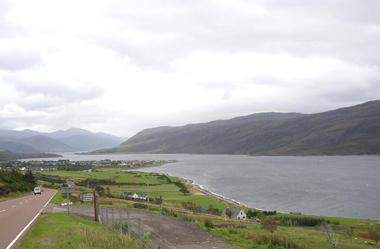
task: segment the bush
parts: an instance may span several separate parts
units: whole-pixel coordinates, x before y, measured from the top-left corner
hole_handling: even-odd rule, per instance
[[[147,205],[140,203],[134,203],[133,207],[135,208],[142,209],[147,209]]]
[[[182,215],[181,214],[180,219],[188,222],[193,222],[194,221],[194,217],[192,216]]]
[[[255,244],[264,245],[268,245],[268,248],[277,248],[296,249],[306,249],[307,247],[294,241],[290,238],[277,236],[277,235],[272,236],[265,234],[259,234],[255,236],[254,237],[253,241]]]
[[[228,232],[231,234],[238,234],[238,230],[235,226],[231,226],[229,227],[228,228]]]
[[[212,219],[210,218],[206,218],[204,221],[204,226],[207,228],[214,228],[214,224]]]

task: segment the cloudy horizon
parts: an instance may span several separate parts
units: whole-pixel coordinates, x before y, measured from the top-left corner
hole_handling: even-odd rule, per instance
[[[130,137],[144,129],[160,126],[180,126],[192,123],[200,123],[263,112],[298,112],[307,114],[327,111],[380,99],[380,14],[380,1],[370,0],[276,1],[272,0],[234,1],[118,1],[15,1],[5,0],[0,2],[0,129],[31,130],[50,132],[74,127],[96,132],[105,132],[113,135]]]

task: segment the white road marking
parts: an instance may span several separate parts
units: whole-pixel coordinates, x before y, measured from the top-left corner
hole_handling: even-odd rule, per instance
[[[0,213],[6,211],[6,209],[5,209],[1,211],[0,212]]]
[[[16,237],[6,248],[6,249],[10,249],[13,245],[20,237],[25,231],[33,222],[40,214],[44,208],[48,205],[50,201],[54,196],[57,192],[46,202],[46,203],[42,209],[40,211],[30,222]]]
[[[12,208],[16,206],[17,205],[13,205]]]

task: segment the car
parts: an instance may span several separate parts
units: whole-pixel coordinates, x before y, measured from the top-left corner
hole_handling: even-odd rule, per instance
[[[39,187],[35,187],[34,190],[34,195],[39,194],[41,195],[41,188]]]

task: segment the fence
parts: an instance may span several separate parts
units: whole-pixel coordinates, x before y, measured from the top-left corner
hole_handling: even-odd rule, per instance
[[[176,247],[168,242],[165,237],[163,237],[156,232],[147,225],[142,222],[140,218],[136,220],[131,218],[130,211],[127,209],[122,208],[104,207],[99,207],[98,217],[98,221],[102,224],[111,224],[113,230],[118,230],[123,233],[128,234],[132,238],[139,240],[140,245],[140,249],[150,248],[157,249],[176,249]]]

